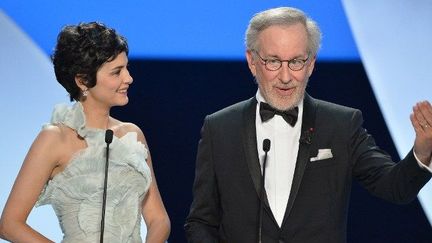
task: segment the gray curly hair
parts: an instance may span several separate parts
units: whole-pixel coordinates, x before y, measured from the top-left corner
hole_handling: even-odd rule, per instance
[[[320,30],[317,24],[302,11],[298,9],[289,7],[280,7],[278,8],[274,8],[263,11],[256,14],[253,17],[250,21],[245,35],[245,42],[247,50],[259,50],[259,47],[257,41],[259,34],[268,27],[276,25],[289,26],[297,23],[301,23],[305,26],[308,36],[308,50],[307,50],[309,54],[315,56],[320,48],[322,35]]]

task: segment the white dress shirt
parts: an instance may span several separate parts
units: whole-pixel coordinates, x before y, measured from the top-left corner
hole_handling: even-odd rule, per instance
[[[279,226],[281,226],[284,217],[293,179],[298,153],[301,130],[303,107],[303,100],[298,107],[298,120],[293,128],[280,116],[276,115],[271,119],[263,123],[260,116],[259,111],[260,103],[265,101],[258,90],[256,97],[258,104],[256,108],[256,120],[257,146],[262,173],[262,166],[265,154],[263,150],[263,140],[268,139],[272,142],[267,156],[265,182],[265,188],[271,210]]]

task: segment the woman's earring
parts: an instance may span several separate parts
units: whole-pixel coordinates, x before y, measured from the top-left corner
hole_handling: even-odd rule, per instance
[[[86,88],[86,89],[82,91],[82,96],[85,97],[88,95],[88,88]]]

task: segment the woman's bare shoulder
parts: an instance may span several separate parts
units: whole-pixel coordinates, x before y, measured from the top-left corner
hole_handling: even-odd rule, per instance
[[[66,127],[64,125],[58,124],[47,124],[49,125],[45,125],[38,135],[38,138],[42,139],[44,141],[56,143],[60,142],[65,139],[63,138],[66,136],[65,131]]]
[[[133,132],[137,133],[138,140],[141,141],[145,141],[144,135],[140,127],[135,124],[131,122],[123,122],[113,118],[115,121],[113,128],[114,128],[116,134],[118,134],[118,137],[122,137],[124,135],[128,133]]]

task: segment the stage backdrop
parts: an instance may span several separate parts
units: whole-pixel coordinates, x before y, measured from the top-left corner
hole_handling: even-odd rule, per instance
[[[101,21],[115,28],[128,38],[130,46],[130,68],[135,81],[130,92],[130,105],[112,110],[114,115],[122,120],[132,121],[141,127],[146,135],[152,154],[159,186],[172,223],[170,242],[184,242],[183,223],[191,201],[191,187],[193,182],[195,153],[204,116],[223,107],[254,95],[256,88],[244,59],[244,32],[251,16],[256,12],[272,7],[286,5],[287,1],[232,1],[224,0],[212,2],[178,1],[113,1],[25,1],[3,0],[0,4],[0,70],[4,91],[0,99],[1,117],[0,124],[4,129],[0,145],[2,155],[0,159],[0,210],[2,210],[26,152],[43,123],[48,122],[54,104],[69,101],[66,93],[55,80],[49,57],[55,44],[57,34],[65,24],[75,24],[82,21]],[[362,109],[368,130],[375,136],[378,144],[396,158],[403,156],[411,148],[414,135],[408,117],[414,102],[423,99],[430,99],[431,79],[426,58],[431,54],[425,45],[431,42],[432,34],[430,29],[432,6],[427,0],[411,1],[406,0],[357,3],[349,0],[341,1],[331,0],[324,3],[313,1],[289,1],[288,5],[301,8],[319,23],[324,34],[323,45],[308,90],[315,97]],[[424,209],[417,200],[406,206],[396,206],[371,197],[354,182],[349,219],[348,242],[426,242],[432,238],[431,227],[424,212],[431,214],[432,198],[430,182],[419,197]],[[33,210],[29,219],[30,225],[57,242],[61,241],[61,232],[51,206],[43,206]]]

